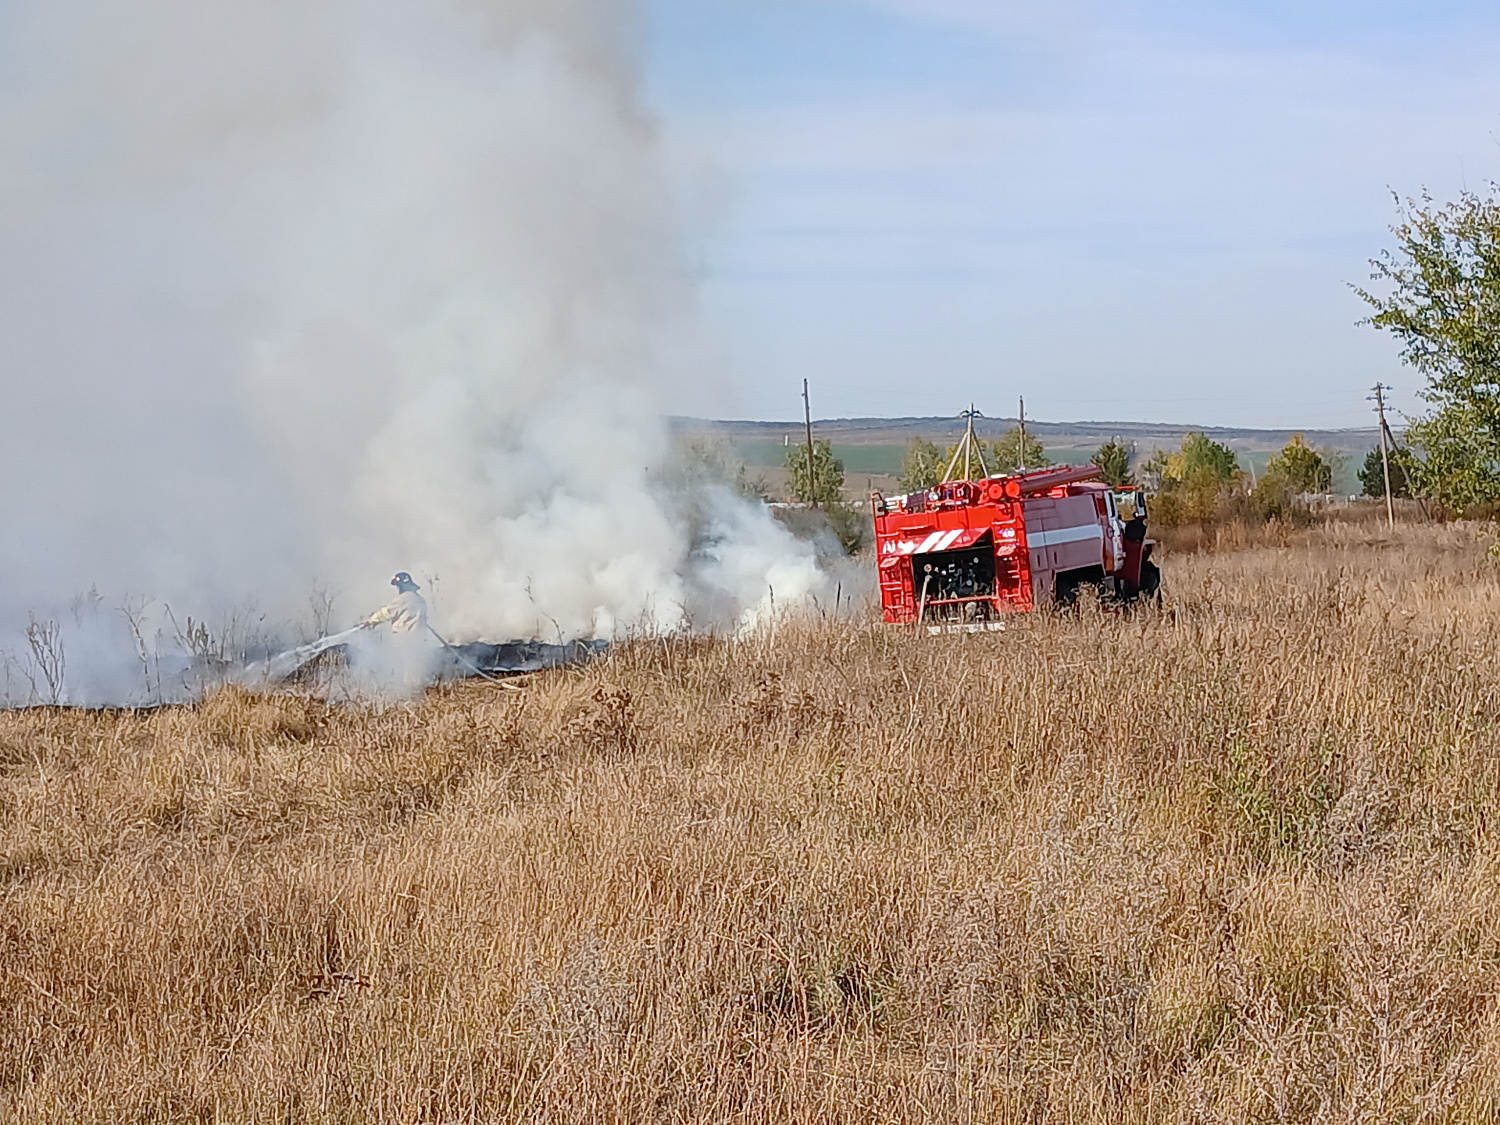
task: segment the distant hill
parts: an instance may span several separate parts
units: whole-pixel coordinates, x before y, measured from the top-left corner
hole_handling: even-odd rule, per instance
[[[1134,446],[1136,461],[1149,457],[1154,450],[1175,450],[1188,432],[1202,432],[1238,453],[1242,467],[1262,473],[1270,456],[1300,431],[1312,445],[1333,455],[1335,492],[1354,493],[1359,487],[1355,474],[1366,452],[1378,444],[1379,435],[1376,427],[1345,429],[1261,429],[1113,421],[1047,422],[1027,419],[1027,430],[1041,441],[1049,459],[1055,463],[1083,464],[1100,445],[1116,437]],[[894,488],[906,445],[915,437],[942,445],[954,443],[964,430],[964,419],[953,417],[819,419],[813,423],[815,438],[829,440],[849,475],[850,488]],[[804,442],[804,422],[723,420],[678,417],[670,420],[676,432],[709,437],[729,443],[746,465],[761,471],[763,481],[776,493],[784,489],[786,446]],[[984,418],[976,420],[976,433],[994,439],[1018,424],[1016,418]]]
[[[1114,436],[1135,443],[1140,453],[1177,447],[1185,434],[1199,431],[1237,451],[1248,453],[1270,453],[1282,447],[1293,433],[1302,432],[1312,445],[1347,454],[1362,454],[1379,443],[1377,427],[1350,429],[1260,429],[1116,421],[1048,422],[1028,419],[1026,427],[1050,449],[1091,451]],[[848,418],[822,419],[814,421],[815,436],[841,446],[903,446],[914,438],[952,442],[964,431],[964,420],[954,417],[908,417],[900,418]],[[716,420],[681,417],[672,419],[673,427],[682,432],[714,435],[736,443],[781,444],[802,440],[803,422]],[[976,420],[976,432],[987,438],[997,437],[1017,425],[1017,418],[983,418]]]

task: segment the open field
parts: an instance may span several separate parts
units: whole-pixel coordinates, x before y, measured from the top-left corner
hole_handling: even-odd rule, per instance
[[[1143,449],[1175,449],[1188,431],[1199,431],[1239,452],[1271,452],[1282,447],[1293,432],[1302,432],[1313,445],[1360,456],[1379,442],[1378,431],[1373,425],[1368,428],[1321,430],[1251,429],[1216,426],[1116,421],[1051,422],[1028,418],[1027,428],[1049,448],[1092,450],[1116,436]],[[952,416],[938,417],[816,419],[813,423],[817,437],[829,438],[835,446],[887,446],[902,448],[915,436],[950,445],[963,433],[966,423],[956,412]],[[674,428],[683,433],[707,435],[739,443],[780,445],[785,439],[795,443],[803,432],[803,421],[714,420],[684,417],[671,420]],[[996,438],[1019,423],[1017,418],[998,416],[977,418],[975,430],[981,437]]]
[[[930,639],[860,621],[815,621],[751,639],[634,644],[581,671],[547,673],[520,690],[468,684],[385,710],[332,710],[308,699],[223,692],[199,707],[139,715],[15,712],[0,715],[0,1112],[23,1121],[1069,1121],[1494,1121],[1500,1114],[1500,726],[1500,580],[1471,528],[1335,526],[1168,557],[1165,611],[1034,618],[999,636]]]
[[[843,462],[846,472],[850,477],[872,475],[894,478],[900,474],[906,450],[906,445],[832,445],[834,455]],[[732,448],[750,468],[780,468],[786,465],[787,447],[780,443],[735,442]],[[1097,448],[1070,449],[1047,447],[1044,454],[1054,463],[1087,464]],[[793,446],[802,449],[806,446]]]
[[[899,490],[898,480],[906,450],[906,445],[878,444],[832,444],[833,453],[843,464],[846,472],[845,495],[847,499],[864,499],[873,488],[892,495]],[[780,442],[747,441],[735,439],[727,447],[774,496],[783,497],[789,488],[789,474],[785,471],[787,447]],[[1357,475],[1364,457],[1336,450],[1329,450],[1333,470],[1333,492],[1348,495],[1359,493],[1362,487]],[[1044,448],[1045,455],[1054,464],[1088,465],[1099,446],[1066,447],[1049,445]],[[1240,467],[1257,475],[1263,475],[1274,450],[1241,449],[1236,452]],[[1142,460],[1156,446],[1137,446]]]
[[[1135,447],[1141,459],[1157,450],[1176,451],[1187,432],[1197,430],[1235,451],[1243,468],[1262,474],[1271,455],[1282,448],[1294,432],[1302,432],[1309,442],[1329,455],[1334,466],[1334,492],[1353,493],[1360,490],[1357,474],[1366,453],[1380,442],[1377,428],[1290,431],[1116,421],[1096,422],[1050,422],[1028,420],[1028,429],[1042,442],[1050,459],[1058,463],[1086,463],[1102,443],[1116,437]],[[958,441],[966,422],[956,417],[823,419],[814,422],[815,436],[828,439],[845,466],[852,484],[869,476],[894,482],[907,444],[914,438],[924,438],[944,447]],[[785,441],[794,445],[804,440],[802,422],[712,420],[680,418],[672,420],[678,432],[728,443],[749,467],[761,469],[785,465]],[[1013,417],[978,418],[975,431],[983,438],[997,438],[1018,423]]]
[[[900,490],[899,479],[906,447],[883,445],[833,445],[833,454],[843,463],[845,470],[844,499],[864,502],[873,489],[892,496]],[[757,480],[773,498],[789,498],[790,474],[786,468],[786,447],[779,443],[734,442],[729,447],[732,454],[744,463],[751,477]],[[1055,464],[1088,464],[1095,450],[1047,448],[1046,455]],[[1263,470],[1266,454],[1260,454],[1257,471]],[[1257,455],[1245,455],[1245,461]]]

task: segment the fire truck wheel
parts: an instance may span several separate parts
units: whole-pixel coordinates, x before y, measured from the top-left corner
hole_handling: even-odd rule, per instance
[[[1054,602],[1059,609],[1075,608],[1080,594],[1085,587],[1092,587],[1101,598],[1105,578],[1101,570],[1095,569],[1061,573],[1056,579]]]

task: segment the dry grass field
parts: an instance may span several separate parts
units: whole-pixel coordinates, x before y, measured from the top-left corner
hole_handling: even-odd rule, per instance
[[[1332,526],[1170,558],[1164,611],[1034,618],[999,636],[931,639],[861,621],[810,621],[752,639],[634,644],[587,668],[535,677],[522,691],[469,683],[386,709],[331,709],[313,700],[222,691],[199,707],[136,715],[41,711],[0,713],[0,1118],[27,1122],[873,1122],[1494,1122],[1500,1103],[1500,579],[1471,528]]]

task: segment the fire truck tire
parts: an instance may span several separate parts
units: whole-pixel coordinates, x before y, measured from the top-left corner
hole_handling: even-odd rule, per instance
[[[1068,608],[1076,605],[1079,594],[1084,587],[1091,586],[1102,592],[1104,583],[1104,575],[1101,568],[1088,568],[1088,569],[1065,572],[1057,576],[1054,595],[1054,603],[1060,608]]]

